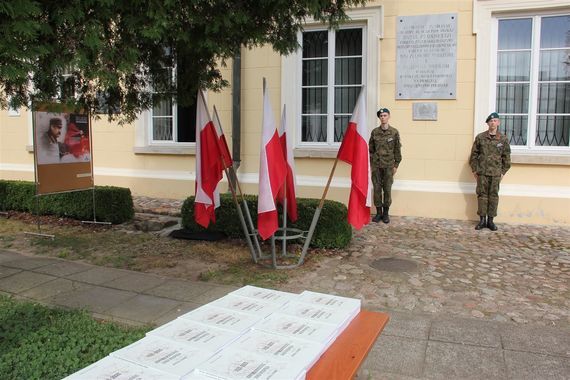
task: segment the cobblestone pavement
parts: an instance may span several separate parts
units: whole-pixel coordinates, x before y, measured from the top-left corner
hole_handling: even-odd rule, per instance
[[[318,269],[286,285],[285,290],[296,291],[309,288],[318,291],[326,291],[363,299],[365,307],[375,310],[387,308],[432,313],[441,313],[502,321],[511,320],[518,323],[533,323],[570,328],[570,228],[557,226],[519,225],[499,224],[499,231],[474,230],[475,222],[452,220],[404,217],[393,217],[390,224],[372,223],[355,233],[350,246],[336,256],[322,261]],[[400,266],[406,265],[413,268],[402,271],[377,270],[370,266],[376,262],[391,269],[397,264],[394,259],[404,259]]]
[[[307,289],[361,298],[366,308],[374,310],[392,309],[434,314],[438,313],[499,321],[513,321],[520,324],[533,323],[570,329],[570,227],[556,226],[501,224],[499,215],[497,232],[474,230],[475,222],[466,221],[393,216],[391,224],[372,223],[355,232],[350,247],[322,260],[316,269],[301,276],[293,276],[293,280],[283,286],[282,290],[297,292]],[[136,207],[139,211],[146,206],[146,211],[174,215],[182,202],[135,197]],[[378,270],[372,266],[380,266],[390,270]]]

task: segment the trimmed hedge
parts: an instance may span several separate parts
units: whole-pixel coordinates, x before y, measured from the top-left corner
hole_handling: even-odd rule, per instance
[[[310,246],[318,248],[344,248],[349,244],[352,237],[352,229],[347,220],[347,209],[345,205],[339,202],[325,200]],[[188,197],[184,202],[181,210],[183,227],[191,231],[210,231],[221,232],[230,237],[237,238],[243,238],[243,230],[231,194],[220,194],[220,206],[216,211],[216,224],[210,224],[207,230],[194,222],[194,196]],[[321,201],[317,199],[297,198],[298,220],[294,223],[288,222],[288,226],[306,231],[309,229],[315,211]],[[245,195],[254,225],[257,226],[257,195]],[[279,217],[281,222],[281,211]]]
[[[92,190],[77,191],[39,196],[39,214],[44,215],[53,215],[82,220],[93,220],[93,195]],[[125,222],[133,218],[134,210],[130,189],[110,186],[95,187],[95,211],[97,220],[117,224]],[[9,210],[36,213],[35,185],[33,182],[0,180],[0,210]]]

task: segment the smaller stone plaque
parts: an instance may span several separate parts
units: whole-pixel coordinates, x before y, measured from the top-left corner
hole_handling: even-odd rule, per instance
[[[433,121],[437,120],[437,103],[433,102],[423,102],[419,103],[413,103],[413,120],[424,120]]]

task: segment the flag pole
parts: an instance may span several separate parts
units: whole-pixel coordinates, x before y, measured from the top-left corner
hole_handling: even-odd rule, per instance
[[[338,155],[335,160],[324,191],[318,206],[314,214],[307,236],[305,240],[301,256],[300,255],[299,261],[297,265],[299,265],[303,263],[315,229],[322,209],[324,204],[325,199],[333,177],[338,161]]]
[[[232,197],[237,210],[238,214],[246,239],[254,263],[257,263],[260,255],[260,249],[256,234],[254,229],[249,230],[245,221],[241,207],[237,198],[236,191],[232,181],[234,180],[239,190],[240,197],[242,198],[250,226],[251,228],[253,225],[249,212],[249,210],[241,189],[237,175],[233,166],[226,166],[222,154],[221,156],[222,162]],[[216,119],[217,123],[213,123],[220,129],[220,134],[223,135],[223,131],[216,107],[213,105],[214,112],[214,116]],[[254,248],[251,239],[252,234],[255,238],[256,247]]]

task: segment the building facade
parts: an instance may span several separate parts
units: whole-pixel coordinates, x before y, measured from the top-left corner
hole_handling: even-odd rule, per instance
[[[275,116],[281,114],[281,105],[286,103],[288,131],[293,135],[298,197],[320,198],[360,88],[366,90],[369,128],[377,126],[376,110],[383,106],[391,110],[391,124],[401,132],[403,158],[393,185],[392,214],[457,219],[476,219],[475,180],[467,163],[474,136],[486,129],[485,117],[494,110],[501,114],[501,131],[508,135],[512,151],[512,167],[501,183],[498,222],[570,224],[570,6],[566,0],[458,0],[454,1],[386,0],[369,2],[366,7],[348,10],[351,20],[336,30],[328,30],[325,25],[309,22],[298,37],[301,48],[290,56],[279,56],[269,47],[242,50],[240,61],[221,70],[232,84],[224,92],[207,94],[210,107],[216,105],[227,139],[239,162],[238,176],[246,193],[257,194],[262,103],[262,78],[267,79]],[[195,162],[195,133],[189,129],[195,110],[164,101],[145,112],[131,125],[119,126],[102,119],[94,121],[92,127],[93,159],[96,185],[128,186],[134,194],[171,198],[183,198],[194,194]],[[401,97],[402,52],[411,50],[402,44],[402,30],[398,23],[440,15],[455,17],[454,92],[449,98]],[[0,111],[0,178],[34,180],[34,169],[31,113],[23,109]],[[350,167],[339,164],[327,198],[347,203],[350,186]],[[426,106],[431,116],[424,118],[414,113]]]

